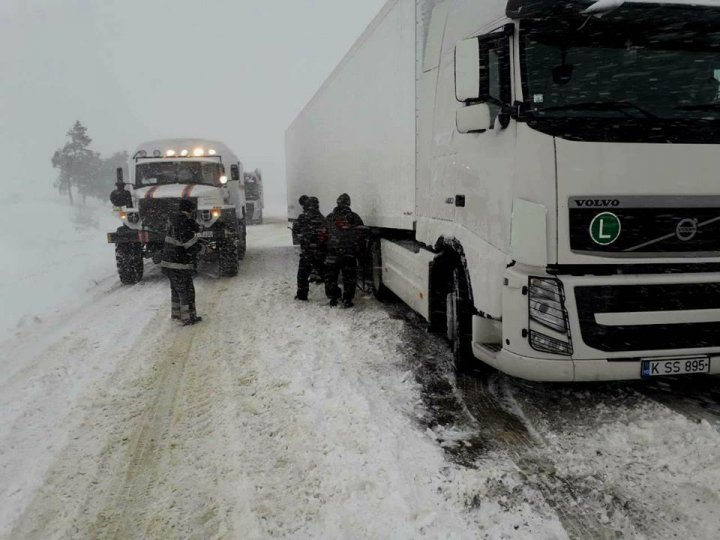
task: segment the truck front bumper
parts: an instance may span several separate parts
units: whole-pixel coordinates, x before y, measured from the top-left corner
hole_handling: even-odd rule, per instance
[[[163,244],[165,239],[165,234],[152,231],[133,230],[128,228],[121,228],[116,232],[107,234],[108,244],[136,243],[147,244]],[[208,242],[230,239],[227,229],[221,229],[215,229],[207,230],[197,233],[201,240]]]
[[[503,348],[494,359],[488,361],[493,367],[511,376],[538,382],[590,382],[632,380],[642,379],[641,372],[642,361],[638,359],[617,360],[599,359],[577,360],[567,359],[563,360],[535,358],[518,355]],[[710,375],[720,375],[720,356],[710,355]],[[485,356],[480,348],[473,344],[473,349],[476,356],[481,357]]]

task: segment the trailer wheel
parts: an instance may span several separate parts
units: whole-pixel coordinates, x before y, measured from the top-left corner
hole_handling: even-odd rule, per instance
[[[142,248],[140,244],[130,243],[116,244],[116,264],[119,277],[122,284],[127,285],[132,285],[141,281],[143,277],[144,266],[143,261]]]
[[[222,277],[232,277],[237,275],[239,266],[238,257],[238,247],[233,240],[220,242],[218,245],[219,272]]]
[[[370,254],[369,261],[371,266],[370,269],[371,284],[373,295],[381,302],[389,299],[390,291],[383,285],[383,271],[382,262],[381,243],[381,239],[376,239],[371,242],[370,249]]]
[[[469,297],[469,289],[465,275],[461,267],[456,267],[452,273],[450,289],[446,297],[447,336],[452,346],[455,369],[459,372],[467,371],[471,364],[473,356],[472,351],[472,318],[471,303]]]

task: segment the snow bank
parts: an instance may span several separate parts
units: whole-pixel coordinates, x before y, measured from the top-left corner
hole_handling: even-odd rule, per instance
[[[3,262],[0,268],[0,340],[8,337],[15,331],[30,327],[38,320],[89,298],[91,290],[101,283],[108,285],[113,281],[103,281],[115,275],[114,249],[107,244],[105,234],[115,230],[119,223],[113,215],[109,206],[91,200],[86,207],[71,206],[62,198],[49,196],[37,199],[16,192],[16,197],[0,203],[0,230],[5,231],[0,241]]]

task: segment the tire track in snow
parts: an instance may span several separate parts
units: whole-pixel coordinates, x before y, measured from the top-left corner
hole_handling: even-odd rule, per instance
[[[447,428],[452,427],[472,433],[463,444],[450,446],[446,451],[453,461],[470,468],[476,468],[485,455],[500,451],[512,460],[525,484],[540,495],[556,514],[569,537],[575,539],[604,540],[618,537],[617,529],[604,522],[599,511],[588,506],[584,494],[570,482],[555,475],[555,468],[551,460],[543,454],[543,442],[512,398],[505,386],[497,382],[498,377],[484,370],[473,374],[453,374],[452,356],[444,339],[429,334],[423,329],[424,323],[402,305],[395,304],[386,306],[392,316],[406,321],[404,342],[410,346],[406,354],[423,389],[425,405],[433,413],[423,421],[431,427]]]
[[[171,344],[160,356],[160,361],[153,366],[155,373],[150,382],[150,399],[145,409],[134,421],[135,425],[126,445],[125,468],[117,472],[108,489],[110,496],[105,502],[96,519],[87,532],[89,537],[103,539],[147,537],[149,532],[158,526],[151,511],[156,502],[153,495],[166,465],[167,453],[171,447],[170,434],[177,420],[179,403],[188,397],[182,394],[187,389],[189,373],[199,368],[195,365],[199,359],[191,354],[195,344],[208,329],[209,320],[189,328],[178,328]],[[214,310],[221,295],[227,289],[219,283],[214,283],[203,291],[206,299],[203,303],[208,313]],[[208,425],[207,410],[199,409],[194,421]],[[206,390],[201,384],[201,391]]]
[[[574,498],[595,514],[605,527],[616,531],[616,536],[623,537],[662,539],[683,537],[697,525],[696,511],[688,508],[675,509],[667,499],[664,482],[655,479],[655,475],[664,475],[664,468],[655,467],[652,458],[635,455],[632,447],[634,430],[641,432],[642,454],[664,453],[662,440],[646,440],[646,430],[674,430],[668,420],[674,415],[639,391],[638,383],[591,383],[570,385],[528,382],[497,375],[502,391],[510,397],[528,424],[540,431],[545,439],[543,452],[551,466],[546,475],[552,482],[566,484],[574,494]],[[689,474],[680,484],[687,497],[697,498],[698,508],[718,500],[717,494],[705,492],[701,485],[693,485]],[[700,526],[696,530],[697,538],[703,538]],[[674,451],[686,450],[682,446]]]
[[[698,423],[706,421],[720,431],[720,376],[713,376],[701,375],[699,376],[689,376],[652,380],[633,385],[636,390],[651,399]]]
[[[160,458],[173,417],[173,412],[193,344],[205,329],[205,323],[191,328],[178,328],[167,320],[167,311],[163,308],[143,330],[126,352],[134,357],[147,356],[138,376],[128,369],[127,363],[121,363],[111,379],[94,388],[94,394],[87,397],[84,418],[70,438],[70,442],[46,476],[45,483],[15,524],[9,537],[34,538],[63,537],[120,538],[144,536],[129,533],[137,523],[141,523],[147,496],[156,480]],[[204,281],[200,298],[200,307],[210,310],[222,290],[212,283]],[[125,299],[132,301],[133,295]]]

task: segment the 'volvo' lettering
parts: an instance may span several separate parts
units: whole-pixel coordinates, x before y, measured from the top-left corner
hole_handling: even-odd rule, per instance
[[[603,208],[616,207],[620,206],[620,200],[616,199],[579,199],[574,201],[578,207],[599,208]]]

